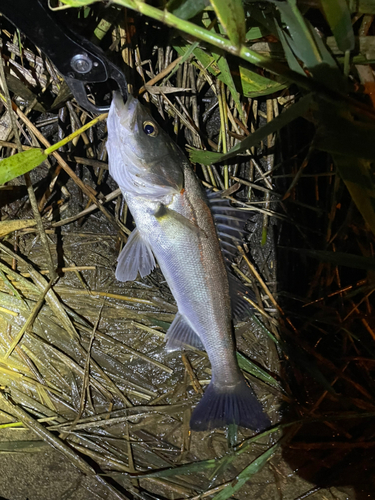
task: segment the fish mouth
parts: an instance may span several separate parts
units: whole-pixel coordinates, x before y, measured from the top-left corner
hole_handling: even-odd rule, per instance
[[[124,104],[122,96],[119,92],[115,92],[113,98],[115,106],[116,114],[120,121],[120,124],[125,127],[129,130],[133,130],[137,120],[138,112],[141,108],[140,102],[136,98],[129,94],[126,103]]]

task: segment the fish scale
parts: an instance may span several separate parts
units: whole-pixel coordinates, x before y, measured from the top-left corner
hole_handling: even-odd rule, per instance
[[[190,345],[206,349],[212,368],[212,379],[201,400],[193,412],[190,425],[193,430],[205,430],[235,423],[258,431],[268,427],[270,423],[254,393],[247,384],[237,364],[232,328],[232,318],[230,286],[237,281],[232,275],[229,281],[211,208],[199,181],[183,153],[157,124],[145,107],[132,97],[124,104],[120,95],[115,93],[108,119],[108,139],[107,144],[110,174],[117,181],[135,221],[136,227],[119,257],[116,276],[123,281],[134,280],[138,272],[143,276],[149,274],[155,266],[156,259],[177,303],[178,312],[167,334],[167,350],[172,351],[185,348]],[[241,294],[247,293],[247,289],[237,294],[237,300],[241,300]]]

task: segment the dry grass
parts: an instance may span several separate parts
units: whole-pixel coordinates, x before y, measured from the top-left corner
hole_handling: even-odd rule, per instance
[[[373,432],[366,424],[374,414],[372,370],[374,366],[373,269],[355,271],[330,263],[318,263],[313,254],[299,255],[278,247],[300,247],[302,240],[308,248],[373,256],[373,239],[353,208],[341,182],[331,169],[318,167],[308,146],[289,139],[288,162],[273,153],[280,148],[280,135],[270,135],[246,162],[195,167],[206,188],[227,189],[238,182],[240,188],[234,199],[257,215],[248,239],[234,264],[235,272],[257,293],[257,315],[235,326],[235,331],[242,364],[275,426],[258,437],[244,429],[217,430],[211,433],[190,433],[189,417],[211,375],[207,355],[198,351],[169,355],[164,352],[164,335],[177,309],[160,272],[130,284],[116,282],[114,275],[116,256],[132,227],[126,207],[122,207],[119,189],[108,176],[104,126],[100,123],[23,179],[19,177],[1,188],[0,255],[0,341],[1,429],[12,429],[14,437],[6,452],[20,451],[16,429],[25,425],[37,435],[36,454],[42,440],[61,452],[73,465],[109,490],[108,498],[212,498],[223,500],[234,494],[237,499],[304,498],[306,491],[329,499],[331,484],[356,484],[354,480],[340,481],[340,473],[355,456],[361,468],[367,460],[356,455],[373,446]],[[288,90],[263,98],[242,98],[239,109],[227,87],[189,56],[181,58],[169,44],[150,49],[143,37],[145,18],[137,19],[135,28],[130,17],[110,29],[111,47],[126,64],[129,79],[160,114],[179,143],[226,152],[241,139],[282,113],[295,98]],[[27,40],[23,40],[23,62],[20,57],[16,32],[2,31],[2,53],[9,87],[12,98],[20,110],[13,124],[5,106],[0,111],[0,153],[4,158],[15,153],[19,136],[23,148],[56,142],[90,119],[71,99],[62,107],[43,114],[41,95],[59,99],[64,89],[61,80]],[[292,408],[283,425],[277,425],[280,420],[280,403]],[[319,478],[316,489],[296,473],[302,467],[307,480]],[[166,32],[146,25],[157,42]],[[9,77],[10,71],[14,79],[27,82],[28,94]],[[336,489],[334,498],[348,498]],[[20,450],[30,449],[30,442],[24,442]]]

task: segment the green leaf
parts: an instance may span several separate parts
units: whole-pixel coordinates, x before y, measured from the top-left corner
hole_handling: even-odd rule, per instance
[[[151,317],[149,317],[149,320],[154,324],[157,326],[161,327],[166,332],[170,326],[171,324],[170,322],[162,321],[158,319]]]
[[[211,5],[212,5],[219,20],[230,40],[237,48],[245,42],[246,34],[245,15],[241,0],[210,0]]]
[[[292,48],[297,57],[309,68],[313,68],[314,67],[322,62],[321,56],[310,29],[298,8],[296,4],[296,0],[288,0],[285,2],[278,2],[277,5],[281,15],[281,19],[287,28],[292,42]]]
[[[192,51],[197,60],[212,74],[225,83],[230,89],[240,115],[242,114],[242,108],[236,92],[241,91],[242,95],[246,97],[256,97],[268,95],[283,89],[286,86],[280,77],[278,81],[261,75],[243,66],[239,66],[237,72],[231,69],[225,57],[216,55],[214,56],[208,52],[192,45],[188,47],[184,46],[174,46],[179,55],[187,56],[187,53]]]
[[[322,62],[315,67],[309,68],[315,79],[321,82],[328,87],[336,91],[339,91],[343,93],[347,93],[347,81],[341,72],[336,62],[322,39],[310,23],[309,24],[313,37],[322,57]]]
[[[349,254],[341,252],[336,252],[305,249],[289,248],[287,249],[310,257],[315,258],[322,262],[328,262],[337,265],[345,266],[351,268],[370,270],[375,270],[375,260],[371,257],[365,257],[353,254]]]
[[[16,154],[0,161],[0,185],[1,185],[25,173],[40,165],[48,156],[42,149],[34,148]]]
[[[302,371],[307,373],[317,381],[325,390],[334,395],[337,394],[332,385],[327,379],[322,372],[319,367],[315,359],[309,354],[301,347],[296,344],[289,342],[283,341],[279,343],[281,348],[287,355]]]
[[[357,43],[355,49],[355,53],[359,55],[353,57],[353,64],[359,56],[360,58],[362,55],[364,63],[368,63],[371,64],[370,61],[375,59],[375,36],[358,36],[357,39]],[[332,54],[336,56],[341,54],[341,56],[345,53],[338,48],[337,42],[333,36],[328,36],[325,41],[328,48]]]
[[[254,26],[247,31],[246,36],[246,40],[249,41],[255,40],[261,38],[267,34],[268,34],[266,29],[262,28],[263,27]]]
[[[285,55],[289,66],[292,70],[297,72],[304,75],[304,72],[296,57],[293,52],[291,48],[292,42],[290,36],[285,33],[280,27],[277,22],[276,25],[278,36],[284,50]]]
[[[237,352],[237,359],[239,367],[243,370],[249,373],[255,377],[269,385],[281,390],[280,384],[270,375],[264,370],[244,356],[241,353]]]
[[[7,453],[22,453],[29,452],[27,453],[45,452],[47,447],[50,446],[46,442],[42,440],[26,441],[18,441],[12,440],[14,441],[0,441],[0,454]]]
[[[90,5],[97,2],[97,0],[63,0],[63,3],[71,7],[80,7],[88,5]]]
[[[165,77],[160,85],[162,86],[166,84],[166,82],[170,80],[170,79],[178,70],[189,58],[193,53],[196,48],[197,48],[199,44],[198,42],[193,43],[187,47],[183,47],[175,46],[173,47],[182,58],[179,62],[167,76]]]
[[[233,481],[216,495],[213,498],[213,500],[227,500],[233,495],[248,481],[256,474],[261,470],[268,460],[272,457],[281,444],[277,443],[274,445],[256,459],[245,468],[240,473]]]
[[[327,20],[337,43],[338,48],[343,51],[354,49],[355,42],[350,13],[346,0],[321,0],[321,5]]]
[[[351,2],[351,7],[353,10],[353,12],[357,12],[363,14],[375,14],[375,1],[373,0],[358,0],[355,2]]]
[[[205,461],[193,462],[175,467],[161,469],[147,473],[142,474],[142,477],[172,477],[172,476],[188,474],[196,472],[205,471],[213,469],[217,466],[217,460],[215,459],[203,460]]]
[[[232,148],[229,152],[225,154],[193,149],[190,152],[190,158],[193,163],[199,163],[207,165],[227,160],[247,151],[249,149],[258,145],[263,138],[276,132],[289,123],[298,117],[303,116],[309,108],[313,99],[313,94],[308,94],[295,104],[270,122],[256,130],[254,133],[244,139]]]
[[[370,162],[359,158],[352,158],[339,154],[334,154],[333,159],[339,174],[343,180],[353,200],[364,219],[375,235],[375,184],[373,170],[372,171]]]
[[[321,100],[318,113],[319,124],[316,137],[315,146],[319,149],[334,154],[349,156],[354,162],[358,157],[375,161],[375,125],[371,123],[356,121],[352,119],[349,115],[345,116],[338,107],[329,105],[324,101]],[[364,188],[368,188],[372,184],[369,178],[370,172],[365,175],[355,175],[355,168],[351,169],[355,176],[351,175],[350,180],[361,184]],[[346,174],[349,175],[350,171],[346,169]]]
[[[62,146],[66,144],[100,121],[104,120],[108,115],[105,113],[98,116],[71,134],[60,141],[52,145],[44,151],[38,148],[32,148],[4,159],[0,161],[0,185],[1,185],[29,171],[38,166],[52,153],[57,150]]]
[[[224,55],[222,56],[215,56],[216,61],[220,72],[219,79],[224,82],[227,87],[228,87],[230,91],[236,106],[241,119],[245,119],[238,94],[232,76],[228,63]]]
[[[266,77],[259,74],[249,69],[239,65],[239,73],[241,81],[240,81],[242,88],[242,92],[245,97],[251,97],[253,98],[261,96],[265,96],[283,89],[286,87],[286,84],[281,81],[277,81]]]
[[[52,145],[44,151],[47,155],[52,153],[57,150],[64,145],[68,143],[96,124],[100,121],[104,120],[108,115],[108,113],[103,113],[81,127],[60,141]]]
[[[209,0],[172,0],[168,2],[166,7],[169,11],[181,19],[185,19],[186,20],[192,18],[203,10],[210,4]]]
[[[217,64],[217,62],[210,52],[207,52],[198,47],[193,51],[193,52],[195,56],[208,71],[215,76],[219,75],[220,74],[220,70]]]
[[[316,32],[313,26],[308,21],[304,19],[296,4],[296,0],[289,0],[286,2],[278,2],[277,6],[280,11],[282,21],[286,25],[288,34],[284,31],[284,36],[297,58],[301,60],[317,80],[335,90],[345,91],[345,81],[336,63],[320,37]],[[289,67],[295,71],[299,71],[294,63]],[[289,65],[291,62],[290,55],[286,51],[286,55]],[[285,40],[280,36],[280,40],[283,45],[285,51]]]

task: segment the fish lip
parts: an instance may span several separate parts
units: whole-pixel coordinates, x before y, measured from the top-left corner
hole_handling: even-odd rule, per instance
[[[116,116],[119,120],[119,124],[124,127],[129,131],[134,129],[137,122],[138,113],[141,108],[140,102],[136,98],[129,94],[126,102],[124,104],[121,94],[118,92],[114,92],[113,100],[115,105]]]

